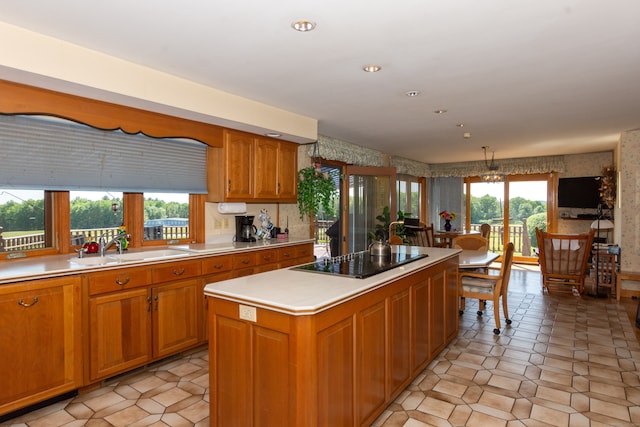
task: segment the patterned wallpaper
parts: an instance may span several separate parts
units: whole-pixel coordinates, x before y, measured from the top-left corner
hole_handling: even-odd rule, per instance
[[[618,206],[616,222],[619,222],[619,230],[621,230],[621,269],[629,271],[640,271],[640,130],[622,133],[620,144],[620,158],[618,196]]]

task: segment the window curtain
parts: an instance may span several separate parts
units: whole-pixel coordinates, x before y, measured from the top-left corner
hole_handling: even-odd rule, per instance
[[[2,164],[0,171],[0,186],[5,187],[57,190],[105,190],[129,192],[174,192],[200,194],[207,194],[206,175],[206,145],[197,141],[178,139],[158,139],[139,134],[131,135],[118,130],[106,131],[64,120],[48,117],[0,115],[0,157]]]
[[[387,164],[387,156],[382,152],[351,144],[337,139],[319,135],[315,151],[315,155],[320,158],[339,161],[359,166],[368,166],[385,167]],[[314,143],[307,146],[307,155],[312,159],[314,155]]]
[[[431,223],[433,223],[436,229],[443,229],[444,222],[439,216],[439,212],[444,211],[455,212],[456,218],[452,223],[453,229],[461,229],[464,223],[463,196],[464,177],[440,177],[429,179],[429,212]]]

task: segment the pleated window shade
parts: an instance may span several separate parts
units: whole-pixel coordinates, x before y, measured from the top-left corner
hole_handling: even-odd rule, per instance
[[[206,177],[206,145],[197,141],[185,139],[153,138],[140,134],[130,135],[120,131],[101,130],[73,122],[40,116],[24,116],[0,115],[0,188],[18,188],[56,190],[107,190],[127,192],[173,192],[203,194],[207,192]]]

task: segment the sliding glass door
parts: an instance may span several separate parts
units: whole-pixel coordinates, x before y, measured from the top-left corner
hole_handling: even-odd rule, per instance
[[[535,249],[537,245],[535,238],[535,227],[547,229],[550,208],[552,204],[548,202],[550,194],[555,194],[550,190],[553,182],[551,174],[533,174],[531,175],[509,175],[505,183],[483,183],[477,178],[470,178],[466,179],[467,229],[478,230],[481,224],[488,223],[491,227],[491,233],[489,239],[489,246],[492,251],[501,252],[505,242],[513,242],[516,249],[514,259],[519,261],[532,262],[536,261]]]
[[[343,228],[346,238],[347,253],[366,250],[370,244],[369,233],[375,231],[377,224],[384,224],[376,218],[384,213],[386,209],[390,213],[390,221],[396,220],[396,207],[395,198],[396,177],[395,168],[362,167],[356,166],[346,166],[346,178],[343,185],[347,187],[343,192],[343,197],[348,197],[348,203],[346,203],[346,220]]]

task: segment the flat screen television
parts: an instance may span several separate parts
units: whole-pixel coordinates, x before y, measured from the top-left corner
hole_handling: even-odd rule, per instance
[[[560,178],[558,188],[558,207],[573,208],[597,208],[601,201],[599,192],[600,182],[597,176],[589,177],[567,178]]]

